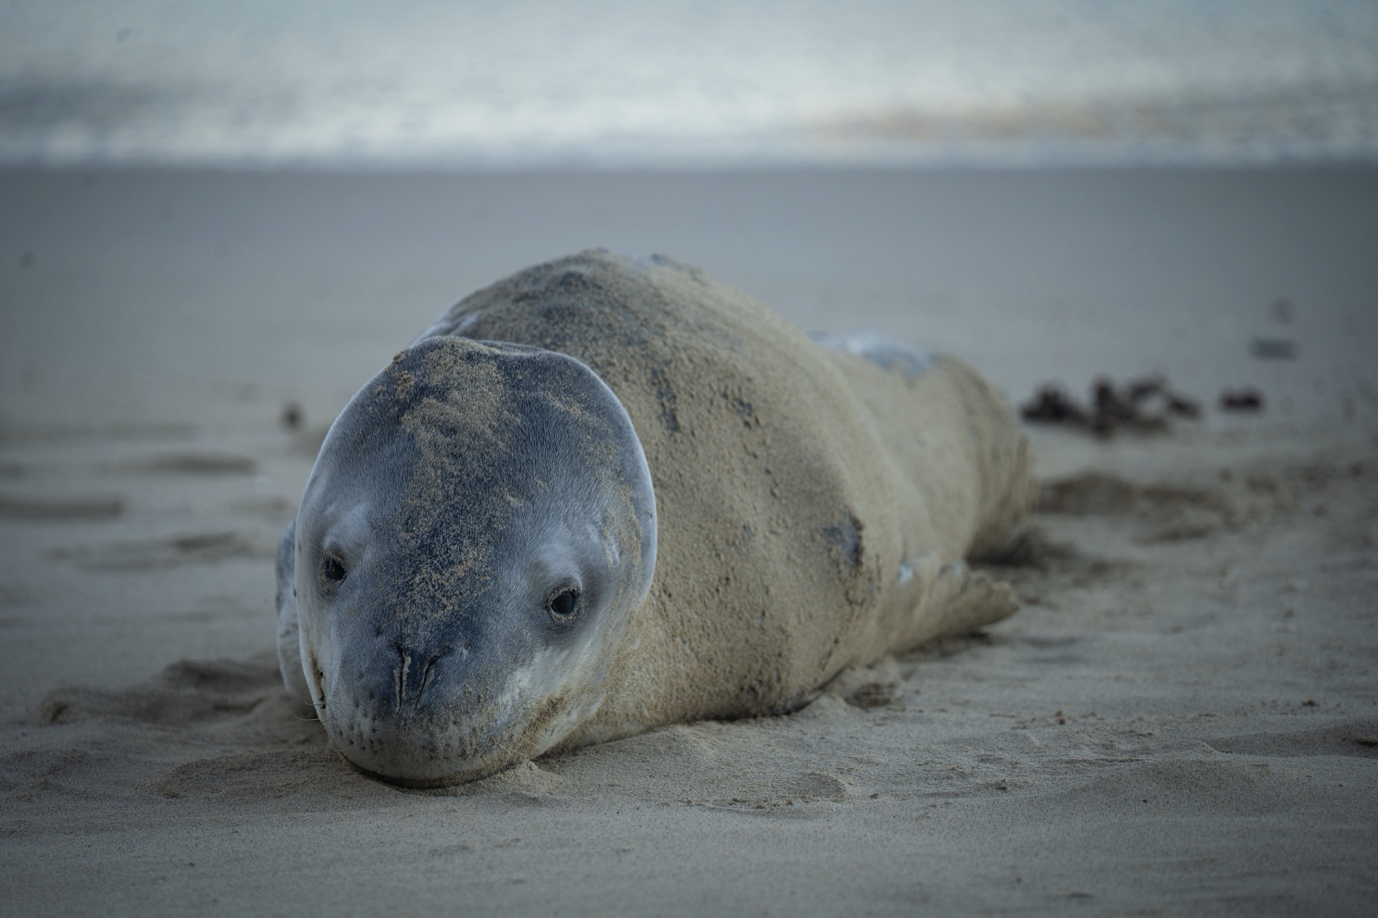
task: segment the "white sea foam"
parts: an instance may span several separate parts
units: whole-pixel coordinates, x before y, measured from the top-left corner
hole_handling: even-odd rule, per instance
[[[1378,161],[1378,3],[1334,0],[1147,0],[1137,3],[1000,0],[963,4],[935,0],[816,2],[771,0],[560,3],[555,0],[517,0],[502,5],[421,0],[412,3],[242,0],[232,4],[173,3],[166,0],[70,0],[0,6],[0,164],[113,164],[348,167],[674,167],[809,163]]]

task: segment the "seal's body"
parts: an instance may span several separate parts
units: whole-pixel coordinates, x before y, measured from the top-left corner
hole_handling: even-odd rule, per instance
[[[288,690],[311,699],[339,751],[364,770],[407,784],[444,784],[476,778],[543,752],[623,736],[664,723],[790,711],[844,667],[1000,619],[1016,608],[1009,589],[967,569],[962,559],[997,550],[1034,496],[1026,445],[1000,395],[964,365],[871,335],[813,342],[765,307],[694,269],[660,257],[635,262],[594,250],[529,269],[459,302],[357,394],[331,428],[279,555],[279,653]]]

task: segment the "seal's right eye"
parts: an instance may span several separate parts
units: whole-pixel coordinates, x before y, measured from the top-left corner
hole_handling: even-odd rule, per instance
[[[579,607],[580,592],[577,587],[569,586],[561,589],[548,598],[546,605],[547,610],[556,621],[562,622],[573,618]]]
[[[328,588],[336,585],[345,580],[348,574],[348,569],[343,559],[334,552],[328,552],[322,556],[319,571],[321,580],[323,585]]]

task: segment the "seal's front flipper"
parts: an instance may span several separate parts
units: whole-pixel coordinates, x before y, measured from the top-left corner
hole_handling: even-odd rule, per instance
[[[913,619],[921,627],[907,643],[914,646],[934,640],[967,635],[1012,615],[1019,607],[1019,601],[1009,584],[994,579],[984,572],[973,570],[963,562],[941,563],[934,554],[930,553],[913,562],[913,583],[922,592],[914,601],[915,614]]]
[[[301,660],[298,613],[295,584],[295,536],[296,522],[294,518],[285,531],[280,541],[277,554],[277,585],[276,602],[278,615],[277,650],[281,676],[289,696],[314,711],[311,695],[305,677]]]
[[[940,628],[933,638],[955,637],[973,633],[982,627],[1002,620],[1018,610],[1020,603],[1009,583],[992,578],[984,572],[972,571],[968,569],[959,581],[954,577],[952,594],[936,623]]]

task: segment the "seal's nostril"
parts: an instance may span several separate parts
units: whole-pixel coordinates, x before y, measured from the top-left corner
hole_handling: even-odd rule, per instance
[[[420,705],[422,695],[429,686],[434,674],[434,669],[436,661],[440,658],[441,654],[434,655],[426,662],[421,675],[420,686],[417,693],[416,704]]]
[[[437,652],[426,655],[421,651],[412,651],[398,645],[394,645],[399,661],[394,671],[395,685],[395,711],[399,713],[408,701],[416,708],[420,707],[424,693],[433,680],[436,664],[452,650],[448,646]]]
[[[313,707],[317,716],[323,719],[322,714],[326,706],[326,698],[324,672],[319,663],[314,649],[307,648],[309,670],[308,675],[310,687],[314,689],[312,700]]]
[[[395,680],[395,692],[396,700],[395,711],[400,713],[406,694],[407,682],[412,656],[405,650],[398,646],[399,663],[394,672]]]

